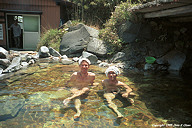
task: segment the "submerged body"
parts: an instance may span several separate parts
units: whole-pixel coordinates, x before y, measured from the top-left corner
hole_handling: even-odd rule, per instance
[[[70,97],[69,97],[63,101],[64,106],[67,106],[70,101],[73,100],[74,100],[76,111],[77,109],[77,113],[74,116],[74,118],[78,118],[79,117],[81,113],[80,108],[81,104],[80,97],[81,96],[84,94],[88,93],[90,89],[89,88],[90,85],[93,85],[95,78],[95,74],[90,72],[88,72],[88,67],[89,69],[90,64],[89,60],[85,60],[87,59],[83,60],[79,60],[81,61],[79,66],[81,70],[79,71],[81,72],[74,72],[71,76],[70,80],[68,81],[66,85],[69,83],[71,83],[73,86],[71,90],[71,91],[73,95]]]
[[[107,102],[108,102],[108,106],[116,112],[119,118],[123,117],[123,115],[119,112],[117,107],[112,101],[115,97],[116,94],[121,93],[123,98],[128,98],[128,99],[133,105],[134,101],[134,100],[130,98],[130,96],[134,96],[135,94],[131,91],[133,91],[129,86],[122,82],[117,80],[116,76],[120,73],[119,70],[115,67],[109,67],[106,71],[106,76],[108,76],[108,79],[102,80],[102,84],[105,89],[104,98],[106,98]],[[125,92],[121,92],[120,87],[124,87],[126,90]]]
[[[70,82],[71,82],[75,85],[74,88],[81,89],[87,87],[89,85],[93,85],[93,83],[95,79],[95,74],[91,72],[84,73],[80,72],[74,72],[71,77]]]

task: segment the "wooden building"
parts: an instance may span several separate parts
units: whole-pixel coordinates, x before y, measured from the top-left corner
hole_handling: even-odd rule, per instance
[[[5,47],[3,48],[10,49],[15,48],[15,46],[13,38],[13,34],[10,28],[11,24],[13,24],[17,18],[21,27],[21,42],[19,48],[19,49],[30,50],[35,50],[36,46],[39,41],[41,33],[45,30],[52,28],[58,28],[60,24],[61,15],[60,12],[61,12],[60,8],[64,8],[62,7],[67,5],[65,0],[0,0],[0,46]],[[64,5],[61,7],[59,6]]]
[[[173,22],[192,22],[192,0],[155,0],[152,2],[150,2],[142,5],[136,8],[135,7],[135,12],[142,14],[144,18],[166,18]]]

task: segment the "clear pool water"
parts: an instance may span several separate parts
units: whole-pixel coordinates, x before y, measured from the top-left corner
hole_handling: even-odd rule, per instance
[[[70,103],[68,108],[65,108],[62,103],[65,98],[71,95],[68,90],[58,91],[59,87],[62,87],[70,77],[72,73],[79,70],[78,64],[71,65],[51,64],[46,64],[43,66],[34,66],[17,72],[9,78],[3,79],[0,82],[0,107],[4,104],[4,108],[0,110],[8,111],[9,115],[0,115],[0,127],[5,128],[73,128],[71,127],[80,128],[78,127],[87,128],[104,128],[119,127],[123,128],[132,127],[158,127],[163,126],[178,127],[185,124],[188,128],[192,123],[192,83],[190,79],[172,75],[152,74],[134,74],[129,72],[119,75],[118,79],[128,84],[134,91],[137,95],[135,98],[135,104],[132,105],[125,99],[118,97],[112,101],[118,106],[120,112],[124,115],[124,118],[118,119],[116,114],[107,106],[107,102],[103,97],[102,85],[100,83],[98,87],[92,88],[90,92],[86,98],[82,100],[82,104],[81,109],[82,113],[79,120],[74,120],[72,116],[76,113],[73,102]],[[101,83],[102,79],[107,79],[104,73],[105,69],[97,66],[91,65],[89,71],[96,73],[96,78],[95,82]]]

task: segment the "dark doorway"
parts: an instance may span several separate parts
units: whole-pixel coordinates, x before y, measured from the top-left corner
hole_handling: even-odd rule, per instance
[[[21,15],[7,15],[7,19],[8,31],[8,36],[9,48],[14,48],[23,49],[23,16]],[[14,23],[17,18],[18,22],[19,26],[20,24],[21,29],[20,44],[17,48],[16,44],[14,40],[13,31],[13,30],[14,29],[10,28],[13,23],[14,25]]]

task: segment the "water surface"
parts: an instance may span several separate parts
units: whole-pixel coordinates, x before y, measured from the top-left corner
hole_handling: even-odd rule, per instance
[[[57,90],[64,85],[72,73],[80,70],[77,64],[72,65],[50,64],[45,64],[43,65],[30,67],[27,69],[19,71],[9,78],[1,80],[0,85],[0,103],[6,102],[8,100],[10,101],[7,106],[13,104],[15,99],[22,99],[23,103],[17,114],[13,117],[2,118],[0,122],[0,127],[5,128],[61,128],[68,127],[66,128],[77,127],[93,128],[118,127],[143,127],[170,126],[185,124],[187,124],[187,127],[191,125],[192,119],[192,111],[191,107],[192,103],[192,89],[190,79],[185,79],[181,77],[172,75],[150,74],[145,75],[141,74],[125,73],[118,76],[119,80],[129,85],[137,95],[135,98],[135,104],[131,105],[126,99],[119,97],[113,100],[118,107],[120,112],[125,116],[121,119],[116,119],[117,115],[107,106],[107,102],[103,97],[102,85],[100,83],[98,87],[92,88],[90,92],[86,98],[82,100],[82,104],[81,109],[82,113],[79,120],[74,120],[72,116],[76,113],[73,102],[70,103],[68,108],[65,108],[62,103],[65,98],[71,95],[68,88],[62,91]],[[97,66],[91,65],[89,71],[96,73],[96,78],[95,82],[101,83],[102,80],[107,78],[104,73],[105,69]]]

